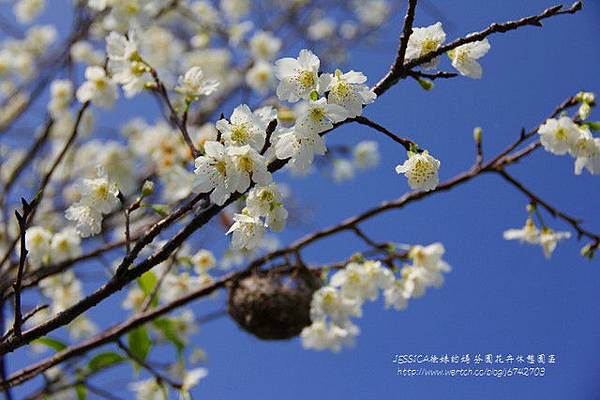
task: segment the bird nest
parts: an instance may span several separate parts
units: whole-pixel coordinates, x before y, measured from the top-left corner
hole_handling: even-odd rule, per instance
[[[300,334],[303,328],[311,324],[310,313],[310,306],[313,294],[320,286],[320,280],[307,270],[295,271],[290,274],[268,271],[257,272],[236,282],[229,288],[228,311],[230,315],[242,329],[263,340],[283,340],[292,338]]]

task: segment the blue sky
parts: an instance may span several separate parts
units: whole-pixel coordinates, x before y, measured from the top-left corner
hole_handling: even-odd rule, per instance
[[[561,244],[549,262],[544,259],[540,249],[502,240],[502,230],[524,224],[526,199],[496,176],[483,176],[448,193],[436,194],[404,209],[388,213],[363,226],[374,239],[411,243],[444,242],[448,262],[455,268],[441,289],[430,291],[424,298],[412,301],[405,312],[385,311],[381,302],[367,305],[363,318],[357,321],[362,331],[355,348],[338,353],[304,351],[298,340],[280,343],[262,342],[240,331],[231,320],[222,319],[203,325],[194,342],[207,350],[209,375],[194,392],[195,398],[217,399],[324,398],[363,399],[367,398],[522,399],[563,399],[590,400],[598,398],[600,366],[600,314],[595,306],[600,288],[599,260],[589,261],[578,256],[581,245],[573,239]],[[492,51],[482,60],[484,76],[481,82],[464,78],[436,82],[434,90],[425,93],[413,80],[401,82],[366,110],[365,115],[401,135],[410,137],[442,161],[441,179],[449,178],[470,166],[474,156],[472,131],[475,126],[483,127],[485,153],[490,156],[515,139],[522,127],[530,128],[541,122],[562,100],[581,90],[600,90],[599,62],[600,4],[588,0],[582,13],[547,20],[543,29],[529,27],[510,33],[491,36]],[[406,157],[403,149],[365,127],[348,125],[332,133],[328,143],[354,143],[368,138],[380,142],[383,163],[373,172],[359,174],[355,181],[338,185],[318,175],[292,180],[283,175],[297,197],[314,211],[313,227],[326,227],[387,199],[396,199],[408,190],[405,180],[395,174],[393,167]],[[545,377],[491,378],[398,377],[392,359],[395,354],[553,353],[557,358],[556,366],[548,366]],[[551,204],[584,219],[588,228],[600,231],[599,177],[574,176],[572,159],[540,152],[508,170]],[[436,5],[451,24],[447,32],[451,39],[497,22],[537,13],[556,2],[544,0],[516,1],[436,0]],[[386,72],[394,56],[401,23],[399,16],[388,24],[380,46],[355,48],[349,67],[365,72],[373,84]],[[342,259],[358,249],[360,243],[350,236],[341,235],[307,250],[305,260],[316,263]],[[420,8],[414,25],[429,25],[437,20]],[[94,312],[100,320],[114,323],[108,303]],[[145,109],[143,101],[119,109],[119,117]],[[191,307],[200,316],[215,307],[202,300]],[[124,382],[117,369],[103,376],[103,382]],[[294,240],[304,232],[293,228],[282,236],[284,242]],[[550,226],[564,230],[569,227],[546,216]],[[441,66],[450,67],[446,59]]]

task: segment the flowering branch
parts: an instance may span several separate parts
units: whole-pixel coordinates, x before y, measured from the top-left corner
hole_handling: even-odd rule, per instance
[[[548,211],[551,215],[564,221],[570,225],[577,233],[579,239],[586,237],[593,241],[590,248],[594,249],[600,247],[600,235],[585,229],[581,226],[582,220],[571,216],[561,211],[544,200],[530,190],[523,184],[516,179],[502,168],[496,168],[496,172],[506,181],[529,198],[529,199],[533,206],[539,205]]]
[[[463,45],[480,41],[495,33],[503,33],[526,26],[533,26],[542,27],[541,21],[545,19],[564,14],[573,14],[581,10],[583,5],[581,1],[578,1],[569,8],[565,10],[562,4],[546,9],[542,13],[517,20],[503,23],[494,23],[485,29],[458,39],[448,44],[441,46],[437,49],[407,62],[397,57],[391,69],[381,81],[375,86],[374,91],[379,95],[383,93],[406,75],[406,71],[410,71],[414,68],[427,63],[439,56],[444,54]],[[411,22],[412,18],[407,21]]]
[[[159,9],[142,7],[126,11],[140,16],[140,31],[130,30],[135,24],[119,25],[119,6],[93,2],[76,8],[82,34],[70,38],[83,39],[94,21],[93,33],[112,30],[106,39],[106,58],[86,42],[78,49],[87,48],[85,79],[75,97],[82,104],[69,137],[50,164],[30,205],[24,201],[23,215],[17,213],[20,237],[12,238],[5,222],[6,253],[0,263],[5,278],[0,290],[2,300],[15,299],[15,324],[0,340],[0,358],[64,326],[76,341],[75,329],[88,338],[62,348],[55,354],[1,379],[0,388],[6,391],[62,363],[77,370],[81,356],[103,345],[115,345],[155,377],[186,394],[191,377],[176,381],[125,345],[122,336],[137,328],[163,333],[158,326],[165,321],[187,323],[188,317],[166,315],[193,301],[226,288],[232,297],[238,288],[252,279],[306,279],[305,301],[293,301],[294,311],[306,307],[301,338],[314,341],[307,347],[336,349],[343,335],[353,338],[357,331],[350,321],[361,309],[342,310],[343,318],[326,316],[317,304],[344,295],[343,281],[373,280],[346,299],[358,305],[384,290],[385,304],[400,309],[420,290],[439,283],[448,267],[440,258],[444,250],[441,244],[405,247],[372,238],[362,227],[366,221],[436,193],[447,191],[486,173],[498,174],[544,210],[571,225],[581,236],[593,240],[591,251],[600,246],[600,236],[583,228],[581,221],[553,207],[505,171],[505,167],[521,160],[540,147],[549,148],[544,132],[559,121],[549,121],[522,135],[493,158],[485,160],[480,130],[475,132],[475,161],[469,169],[440,184],[438,173],[440,162],[411,140],[362,115],[365,107],[404,78],[413,78],[428,90],[433,80],[455,78],[458,73],[442,71],[426,72],[416,69],[433,67],[438,56],[447,53],[460,75],[481,78],[481,66],[476,61],[491,48],[487,36],[529,25],[540,26],[543,19],[580,10],[580,1],[567,10],[558,5],[534,16],[495,25],[443,45],[446,36],[439,23],[426,28],[413,28],[418,0],[409,0],[396,56],[387,74],[371,89],[364,73],[330,68],[344,46],[375,30],[391,14],[389,8],[373,10],[364,2],[342,3],[340,12],[353,11],[364,24],[334,26],[324,18],[315,24],[311,13],[298,14],[314,2],[295,3],[247,40],[243,4],[229,9],[225,1],[217,11],[208,1],[188,5],[172,0]],[[308,234],[278,250],[264,250],[267,229],[277,233],[289,222],[284,193],[273,180],[272,174],[286,166],[303,173],[316,164],[314,158],[327,152],[324,136],[353,121],[373,129],[407,149],[407,160],[395,169],[406,176],[411,191],[329,227]],[[73,144],[87,106],[110,107],[118,97],[120,86],[128,99],[148,88],[153,91],[168,124],[131,123],[124,130],[130,147],[107,143],[107,158],[90,157],[105,169],[97,179],[89,179],[90,171],[80,172],[77,157],[85,158],[94,147],[77,149],[74,163],[57,189],[63,189],[65,201],[72,203],[63,216],[77,225],[57,232],[57,225],[38,217],[39,226],[28,229],[54,173]],[[71,109],[76,80],[73,76],[51,87],[50,115],[41,132],[9,175],[0,203],[10,197],[8,193],[46,142],[54,143],[54,129],[73,120]],[[228,253],[250,259],[243,269],[216,277],[206,272],[217,264],[213,253],[188,240],[217,217],[233,238]],[[555,149],[556,154],[567,152],[577,158],[576,165],[597,173],[589,152],[573,138],[595,141],[588,129],[596,126],[586,121],[595,103],[591,93],[569,99],[552,114],[553,118],[576,104],[582,104],[577,116],[569,120],[572,130],[556,134],[573,136],[571,147]],[[312,265],[304,258],[305,248],[340,233],[355,234],[366,251],[329,265]],[[353,148],[346,144],[339,146],[343,151],[329,155],[336,181],[378,163],[377,142],[367,141]],[[85,313],[128,286],[129,292],[122,307],[136,311],[124,321],[95,334]],[[72,269],[79,262],[99,257],[110,277],[92,292],[85,295]],[[164,204],[142,204],[146,186],[139,193],[139,173],[130,173],[135,163],[120,161],[132,157],[150,167]],[[23,317],[20,302],[25,289],[37,286],[52,302],[48,311],[25,331],[22,323],[46,307],[39,306]],[[50,380],[33,398],[83,386],[100,397],[115,397],[90,384],[89,376],[76,374],[76,380]],[[81,239],[114,229],[120,234],[124,228],[126,239],[104,243],[82,255]],[[297,36],[328,55],[320,59],[306,48],[295,58],[276,59],[284,46],[295,45]],[[218,109],[239,95],[258,109],[239,104],[228,118]],[[71,41],[56,60],[56,66],[71,65]],[[177,87],[168,88],[157,70],[180,76]],[[132,221],[131,214],[143,206],[158,212],[160,219],[145,213]],[[183,329],[175,329],[179,343],[173,343],[179,352],[188,341]],[[168,13],[169,19],[159,21],[157,33],[147,29],[146,19],[157,20]],[[329,329],[340,336],[331,342],[318,336]],[[227,54],[213,53],[211,43],[221,42]],[[192,112],[191,104],[218,91],[222,89]],[[335,270],[330,283],[321,287],[316,278],[326,281],[329,270]],[[18,263],[11,258],[20,239],[21,249]],[[292,27],[287,37],[276,37],[286,24]],[[34,228],[40,235],[37,250],[31,235]],[[98,11],[88,22],[85,7]],[[53,75],[38,80],[41,91]],[[134,234],[130,232],[137,221],[144,227]],[[227,311],[238,323],[233,311],[231,298]],[[194,160],[194,172],[189,171],[190,154]],[[221,113],[216,124],[205,122]],[[542,140],[527,144],[538,133]],[[170,30],[179,18],[184,24]],[[406,262],[397,277],[399,261]],[[99,18],[109,14],[110,24]],[[52,214],[63,208],[54,204]],[[82,182],[70,182],[81,174]],[[105,259],[109,253],[121,259]]]
[[[79,132],[79,126],[82,120],[84,114],[90,104],[88,101],[81,106],[78,112],[73,129],[69,137],[63,146],[60,152],[41,181],[39,188],[30,204],[30,210],[27,216],[26,224],[28,225],[33,219],[47,187],[51,180],[54,173],[63,160],[68,151],[75,140]],[[18,238],[12,241],[3,257],[0,261],[0,269],[9,258],[17,243],[18,239]]]

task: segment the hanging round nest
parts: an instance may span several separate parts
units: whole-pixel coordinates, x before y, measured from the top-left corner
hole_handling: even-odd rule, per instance
[[[313,294],[320,286],[320,280],[307,270],[303,269],[286,274],[272,271],[260,271],[238,281],[229,288],[228,312],[241,328],[259,338],[266,340],[283,340],[292,338],[300,334],[303,328],[311,324],[310,313],[310,306]]]

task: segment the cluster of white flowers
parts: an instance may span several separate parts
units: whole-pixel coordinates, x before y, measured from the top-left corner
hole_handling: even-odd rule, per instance
[[[76,227],[77,231],[81,237],[87,237],[100,233],[102,226],[103,215],[109,214],[117,208],[119,204],[118,194],[119,192],[117,185],[109,181],[106,175],[102,174],[98,177],[92,179],[84,177],[77,187],[81,199],[66,209],[65,216],[68,220],[76,222]]]
[[[276,83],[272,61],[276,57],[280,50],[282,44],[281,40],[269,32],[259,31],[249,40],[249,47],[254,63],[252,67],[248,69],[245,78],[247,85],[259,94],[264,95],[274,89]]]
[[[114,31],[109,34],[106,39],[106,49],[108,60],[107,68],[111,75],[114,81],[122,86],[126,97],[130,98],[142,91],[150,80],[148,73],[150,69],[148,65],[143,60],[139,52],[139,43],[136,30],[131,29],[127,37]]]
[[[398,277],[391,270],[378,261],[351,262],[343,269],[333,274],[328,285],[321,288],[313,295],[311,306],[311,316],[312,324],[301,332],[303,347],[318,350],[330,349],[337,352],[343,347],[352,345],[360,331],[358,327],[352,323],[351,318],[362,316],[362,306],[366,300],[375,301],[382,290],[384,296],[386,308],[391,307],[400,310],[405,308],[409,299],[423,296],[429,286],[439,287],[443,282],[443,273],[450,271],[450,267],[442,258],[445,249],[441,244],[435,243],[428,246],[411,246],[407,256],[412,260],[412,264],[403,266]]]
[[[265,232],[265,228],[268,228],[275,232],[282,231],[285,227],[288,213],[282,202],[282,192],[274,182],[268,185],[261,185],[253,187],[248,194],[246,201],[246,206],[241,213],[238,213],[233,216],[234,223],[226,234],[232,234],[232,246],[234,250],[251,250],[255,249],[261,245]]]
[[[584,123],[579,124],[574,122],[573,119],[563,116],[557,119],[553,118],[549,119],[539,127],[538,132],[540,140],[545,150],[556,155],[563,155],[568,154],[575,158],[575,165],[574,170],[576,175],[580,175],[585,167],[593,175],[600,174],[600,138],[593,136],[589,126]],[[580,97],[584,111],[579,111],[579,118],[584,119],[588,117],[592,107],[595,103],[595,96],[591,93],[580,93]]]
[[[518,240],[522,243],[537,245],[541,245],[545,257],[550,258],[560,240],[571,238],[570,232],[562,231],[555,231],[544,225],[541,230],[537,227],[532,217],[529,217],[523,227],[518,229],[508,229],[503,234],[504,239],[509,240]]]
[[[147,274],[153,276],[152,280],[162,280],[160,288],[157,294],[157,300],[163,302],[170,302],[179,298],[213,281],[213,277],[210,275],[209,271],[216,267],[216,259],[214,255],[211,251],[202,248],[192,255],[187,246],[183,246],[175,258],[175,263],[181,265],[180,269],[171,264],[163,262],[155,267]],[[122,304],[123,308],[139,311],[141,306],[145,304],[148,299],[148,294],[140,288],[135,287],[130,289]],[[194,321],[193,318],[189,321],[190,328]],[[191,328],[185,331],[190,332],[194,330]],[[186,317],[181,320],[190,320]]]
[[[448,52],[447,54],[451,61],[454,68],[462,75],[475,79],[480,79],[482,76],[482,68],[477,60],[487,54],[491,47],[488,40],[484,40],[476,42],[464,44]],[[417,59],[437,50],[440,48],[446,39],[446,34],[443,29],[441,21],[429,26],[420,28],[414,28],[408,42],[406,56],[407,60]],[[427,63],[423,64],[424,68],[429,69],[436,68],[440,59],[436,57]]]
[[[76,231],[72,228],[67,227],[57,233],[53,233],[43,227],[35,226],[26,230],[26,247],[28,251],[28,261],[30,266],[34,268],[38,268],[43,265],[56,264],[76,257],[81,254],[81,241]]]
[[[67,111],[70,106],[74,96],[74,90],[72,82],[69,80],[54,80],[50,86],[50,94],[51,98],[48,104],[48,112],[55,118],[59,118],[61,114]]]
[[[266,139],[266,131],[267,125],[270,121],[268,118],[274,114],[274,110],[270,108],[258,110],[253,113],[247,105],[239,105],[234,111],[229,121],[223,119],[217,122],[217,127],[225,144],[215,140],[204,142],[204,154],[195,160],[195,173],[197,177],[194,190],[200,193],[211,193],[210,198],[213,203],[220,205],[224,204],[234,192],[244,193],[250,186],[252,182],[261,185],[266,185],[270,183],[272,178],[267,166],[266,160],[261,151]]]
[[[82,299],[83,295],[82,285],[75,275],[72,271],[67,271],[60,274],[52,276],[41,281],[40,284],[41,293],[52,301],[51,305],[50,314],[57,314],[72,306]],[[73,339],[79,339],[90,336],[95,333],[97,329],[94,323],[86,316],[82,315],[68,325],[69,333]]]
[[[24,34],[22,38],[9,37],[0,42],[0,95],[13,93],[19,89],[19,83],[24,83],[33,78],[36,70],[36,62],[42,57],[56,40],[58,34],[56,28],[50,25],[35,25],[28,29]],[[15,5],[20,8],[20,3],[26,6],[28,2],[23,1]]]
[[[29,23],[38,17],[44,10],[46,6],[46,0],[18,0],[14,5],[13,11],[17,19],[20,23]]]
[[[279,82],[276,92],[280,100],[295,103],[301,100],[295,111],[297,117],[293,127],[283,127],[274,134],[271,141],[274,145],[276,159],[289,160],[290,165],[295,171],[304,172],[311,167],[315,153],[322,156],[326,151],[326,146],[320,134],[333,128],[334,124],[341,122],[350,117],[354,117],[362,113],[363,106],[373,102],[377,96],[365,84],[367,79],[362,73],[353,71],[343,73],[338,69],[334,74],[324,73],[319,75],[320,61],[318,57],[308,50],[301,50],[298,58],[282,58],[275,63],[275,75]]]

